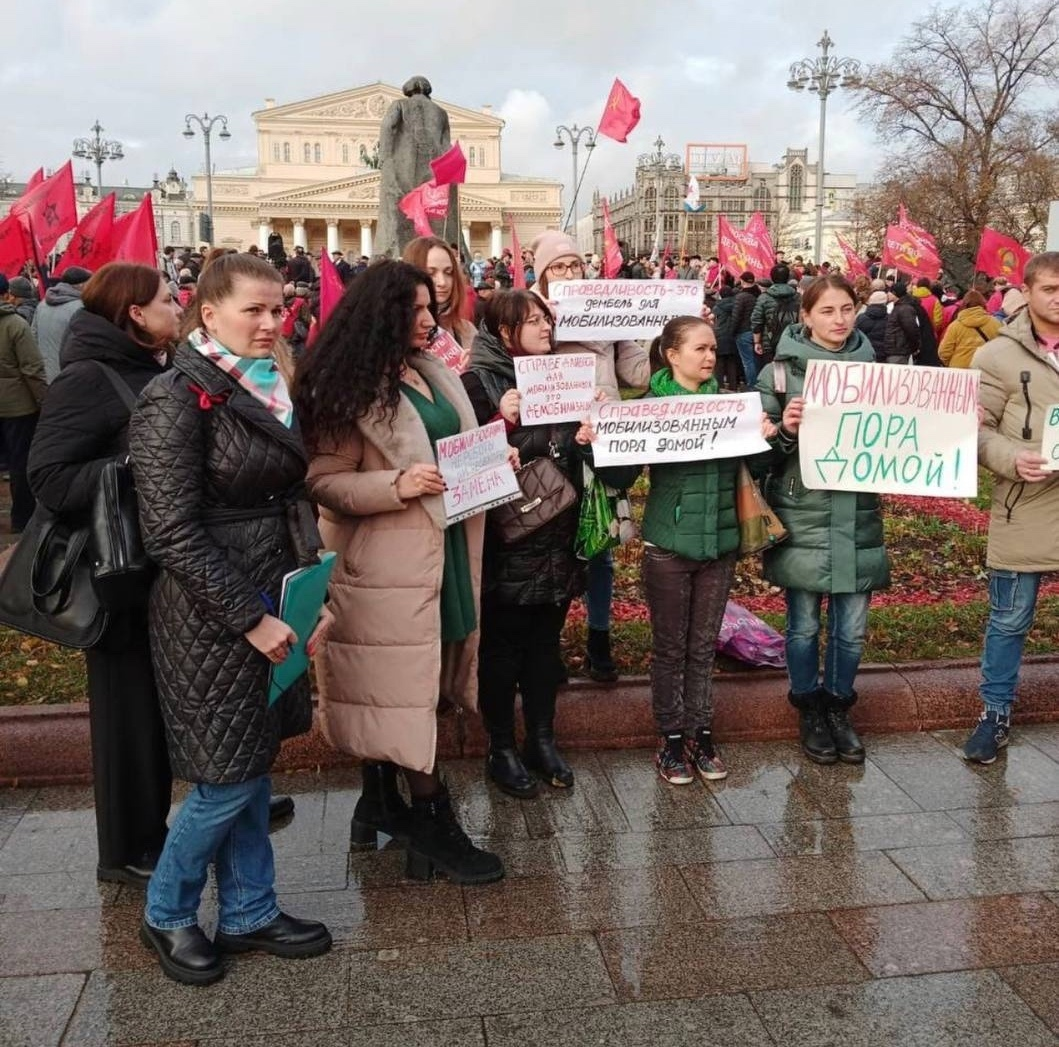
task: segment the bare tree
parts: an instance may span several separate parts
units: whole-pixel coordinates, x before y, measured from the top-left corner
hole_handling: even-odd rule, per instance
[[[986,0],[973,7],[933,9],[922,22],[915,23],[891,61],[865,70],[859,106],[890,150],[877,185],[862,205],[871,212],[886,204],[890,217],[902,199],[918,222],[931,229],[941,245],[957,255],[972,255],[984,225],[992,225],[1026,242],[1043,240],[1049,201],[1059,196],[1059,109],[1054,104],[1054,79],[1059,72],[1059,0]]]

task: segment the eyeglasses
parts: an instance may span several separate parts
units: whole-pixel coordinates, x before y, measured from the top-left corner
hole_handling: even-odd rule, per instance
[[[548,272],[557,275],[567,273],[573,273],[583,271],[583,263],[579,260],[575,260],[570,262],[555,262],[548,266]]]
[[[538,327],[542,324],[550,324],[549,320],[545,317],[538,314],[523,321],[522,326]]]

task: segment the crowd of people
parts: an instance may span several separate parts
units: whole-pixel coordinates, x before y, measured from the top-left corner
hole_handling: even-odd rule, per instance
[[[588,611],[587,670],[598,681],[618,678],[609,640],[614,567],[607,553],[584,561],[575,554],[578,500],[520,541],[510,541],[485,513],[447,525],[436,441],[492,421],[503,421],[514,466],[547,459],[579,496],[592,473],[615,490],[631,487],[645,466],[594,470],[592,424],[525,425],[514,362],[524,356],[587,352],[596,360],[596,399],[617,399],[623,386],[648,397],[713,396],[742,387],[760,392],[766,454],[647,467],[642,574],[652,629],[651,701],[659,737],[655,768],[674,787],[728,775],[712,726],[712,658],[740,547],[735,498],[740,463],[759,479],[789,538],[763,555],[764,578],[785,592],[788,689],[805,757],[822,764],[863,762],[866,748],[850,720],[872,593],[890,583],[879,496],[806,488],[797,456],[808,360],[974,366],[981,370],[980,462],[997,476],[988,547],[990,612],[982,660],[983,714],[963,747],[965,758],[989,765],[1007,742],[1022,652],[1043,571],[1059,568],[1059,549],[1047,524],[1058,487],[1039,448],[1046,407],[1059,402],[1059,253],[1038,254],[1026,267],[1023,288],[908,286],[883,274],[856,281],[779,260],[767,282],[690,258],[672,278],[701,279],[708,293],[702,316],[671,319],[655,342],[556,342],[549,284],[589,276],[595,264],[562,232],[539,235],[522,259],[528,290],[508,288],[510,255],[463,264],[455,247],[431,236],[410,242],[402,258],[335,266],[348,286],[330,318],[318,324],[318,274],[304,249],[181,254],[167,248],[160,268],[113,262],[94,273],[68,268],[39,303],[31,280],[0,281],[0,421],[12,484],[12,529],[22,530],[36,503],[71,520],[85,519],[106,463],[128,455],[136,479],[143,543],[158,572],[144,603],[113,614],[103,638],[87,655],[100,878],[147,888],[141,936],[173,979],[205,985],[223,976],[222,954],[261,950],[285,957],[315,956],[332,945],[326,927],[279,910],[269,824],[293,812],[292,799],[271,795],[270,769],[283,739],[310,729],[312,713],[306,677],[269,705],[268,676],[300,640],[276,613],[284,574],[337,552],[329,599],[309,637],[326,740],[362,761],[363,790],[350,816],[351,844],[374,847],[381,832],[406,850],[409,877],[480,885],[504,876],[502,860],[467,837],[437,759],[438,718],[457,708],[481,716],[490,741],[484,774],[503,792],[522,799],[576,785],[554,729],[564,670],[559,639],[572,599],[583,595]],[[212,941],[198,925],[198,907],[212,862],[218,887],[219,927]],[[167,826],[174,776],[193,787]],[[438,340],[456,346],[460,366],[446,364]]]

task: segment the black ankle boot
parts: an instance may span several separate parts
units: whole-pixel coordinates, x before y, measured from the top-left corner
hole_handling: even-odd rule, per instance
[[[616,682],[618,678],[618,672],[612,656],[609,630],[596,630],[588,629],[587,650],[585,661],[585,669],[588,676],[598,682]]]
[[[501,791],[518,798],[532,798],[538,794],[539,784],[526,768],[514,744],[513,738],[491,742],[486,759],[486,775]]]
[[[504,867],[499,857],[475,846],[460,826],[453,811],[447,789],[443,787],[435,796],[412,801],[407,853],[406,875],[411,879],[429,881],[436,872],[442,872],[452,883],[467,884],[486,884],[504,877]]]
[[[409,833],[410,812],[397,786],[397,767],[392,763],[373,763],[367,762],[362,765],[363,790],[356,804],[351,824],[351,845],[355,848],[373,848],[377,846],[377,833],[381,832],[399,842],[405,842]]]
[[[789,691],[788,700],[799,711],[799,737],[804,752],[814,762],[822,764],[834,764],[839,758],[826,716],[825,707],[826,697],[821,689],[805,694],[796,694]]]
[[[848,711],[857,700],[856,691],[848,698],[841,698],[826,692],[822,692],[826,701],[825,717],[839,759],[846,763],[861,764],[865,758],[865,749],[859,737],[848,718]]]
[[[528,725],[523,752],[523,760],[526,766],[537,774],[544,781],[554,788],[571,788],[574,784],[574,773],[557,749],[552,726]]]

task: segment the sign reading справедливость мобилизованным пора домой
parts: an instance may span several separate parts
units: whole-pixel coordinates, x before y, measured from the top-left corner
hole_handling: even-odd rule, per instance
[[[671,318],[688,315],[700,316],[703,303],[704,285],[701,280],[596,280],[560,281],[549,285],[549,295],[554,307],[556,324],[555,335],[557,341],[636,340],[654,338]]]

